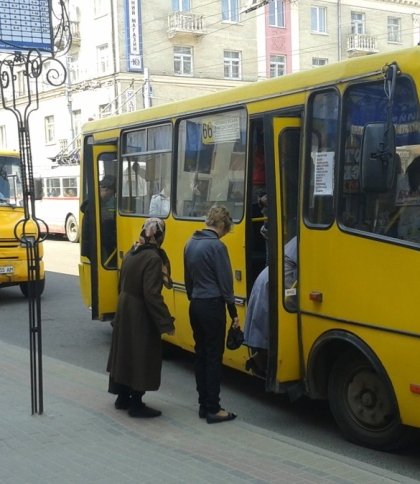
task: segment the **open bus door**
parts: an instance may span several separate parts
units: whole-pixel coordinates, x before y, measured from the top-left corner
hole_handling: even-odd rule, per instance
[[[299,157],[301,142],[301,117],[276,117],[272,119],[273,142],[272,147],[266,146],[266,152],[271,154],[274,162],[268,173],[267,185],[269,202],[269,295],[270,337],[267,380],[266,385],[268,390],[279,390],[277,385],[300,380],[297,306],[298,302],[297,293],[297,281],[290,288],[285,279],[284,249],[287,243],[298,235],[298,199]],[[271,216],[276,222],[270,223]],[[270,173],[271,168],[275,173]],[[297,252],[299,246],[297,242]]]
[[[117,140],[95,144],[92,137],[88,137],[85,141],[83,168],[83,193],[84,199],[81,206],[82,217],[81,246],[81,261],[79,268],[82,295],[87,306],[91,307],[92,313],[92,319],[106,320],[111,318],[116,309],[118,293],[118,271],[116,225],[117,200],[116,196],[117,180]]]

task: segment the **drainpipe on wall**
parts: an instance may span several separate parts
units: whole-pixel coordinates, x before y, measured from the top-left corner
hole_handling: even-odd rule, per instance
[[[116,31],[114,22],[116,21],[115,11],[114,6],[114,0],[111,0],[111,26],[112,46],[113,68],[113,84],[114,90],[115,108],[114,110],[115,114],[119,114],[119,105],[118,101],[119,97],[119,92],[117,80],[117,50],[116,48],[118,40],[115,36]]]
[[[341,0],[337,0],[337,25],[338,45],[338,51],[337,60],[340,61],[342,60],[342,32],[341,11]]]

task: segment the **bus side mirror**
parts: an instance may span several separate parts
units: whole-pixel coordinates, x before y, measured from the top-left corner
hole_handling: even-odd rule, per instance
[[[34,192],[35,200],[42,200],[43,196],[42,185],[42,179],[40,178],[35,178],[34,181]]]
[[[395,127],[391,124],[383,123],[373,123],[365,126],[363,134],[361,156],[360,179],[360,185],[363,192],[387,192],[392,188],[396,171]]]

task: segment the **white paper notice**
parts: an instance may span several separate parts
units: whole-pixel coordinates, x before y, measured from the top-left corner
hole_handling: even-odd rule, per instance
[[[316,154],[315,165],[315,185],[314,196],[332,196],[333,194],[334,163],[334,152],[319,152]]]

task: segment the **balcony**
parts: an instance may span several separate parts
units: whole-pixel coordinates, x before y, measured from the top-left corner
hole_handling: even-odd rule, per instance
[[[72,38],[72,42],[70,48],[72,50],[80,48],[81,41],[80,30],[80,22],[76,21],[70,21],[68,27],[66,27],[55,34],[56,35],[54,41],[55,46],[59,51],[64,49],[68,46],[69,36],[68,34],[71,33]]]
[[[75,47],[80,47],[81,40],[80,31],[80,22],[76,21],[70,21],[70,30],[72,37],[72,46]]]
[[[168,15],[168,38],[173,38],[175,37],[180,38],[199,37],[205,35],[203,24],[203,15],[199,15],[186,12],[175,12]]]
[[[376,53],[378,52],[377,45],[377,40],[375,37],[365,34],[353,34],[348,37],[347,42],[347,52],[350,58],[351,57]]]

